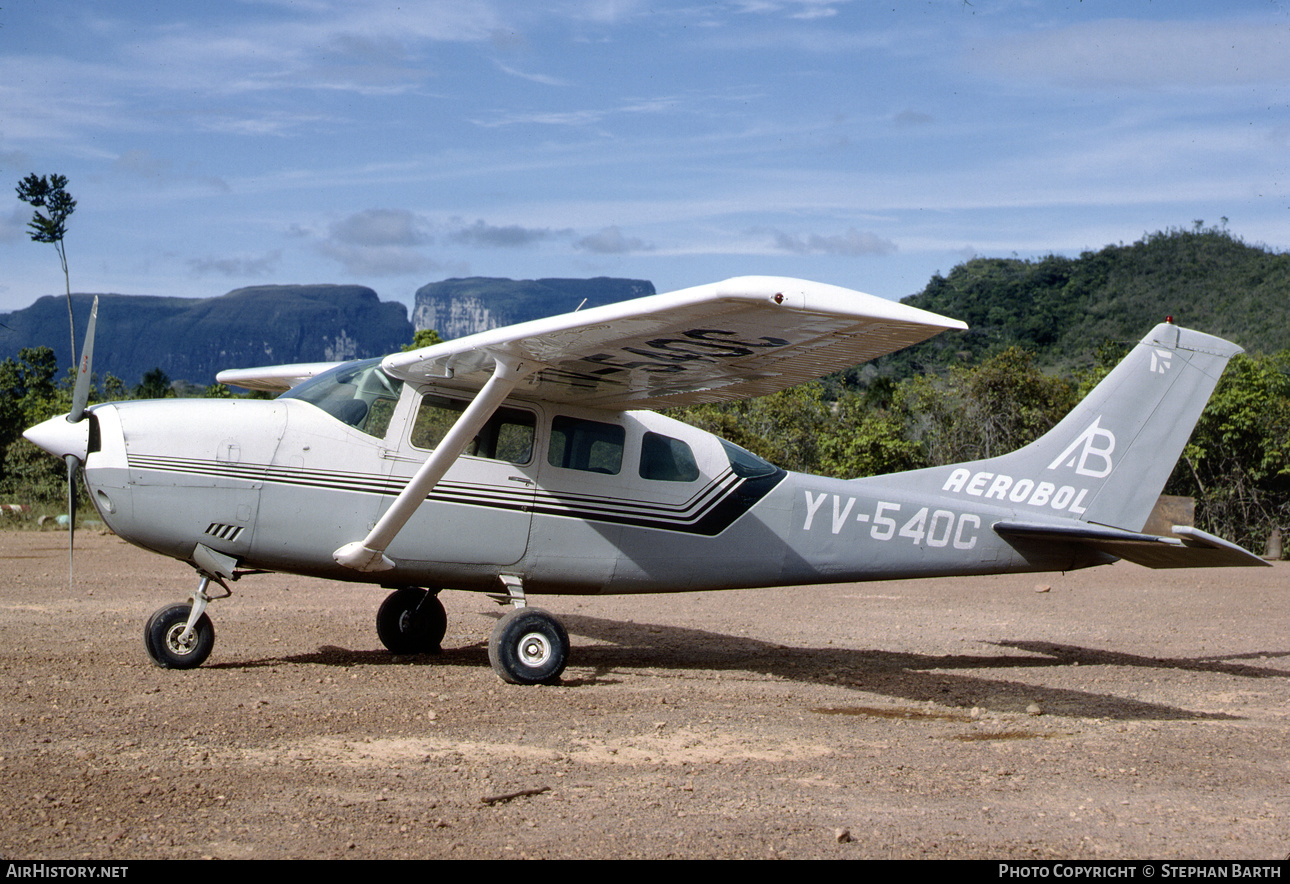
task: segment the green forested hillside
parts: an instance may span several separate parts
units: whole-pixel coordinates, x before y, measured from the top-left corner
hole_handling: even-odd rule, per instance
[[[1037,260],[977,258],[956,267],[946,276],[934,276],[923,292],[904,299],[905,303],[968,322],[969,332],[944,334],[923,345],[887,358],[879,367],[896,377],[953,364],[973,364],[1014,344],[1033,352],[1039,365],[1056,369],[1091,365],[1096,353],[1105,342],[1132,343],[1169,315],[1179,324],[1232,340],[1252,353],[1271,353],[1290,347],[1290,255],[1246,244],[1223,229],[1197,224],[1191,229],[1153,233],[1130,245],[1112,245],[1071,258],[1052,256]]]

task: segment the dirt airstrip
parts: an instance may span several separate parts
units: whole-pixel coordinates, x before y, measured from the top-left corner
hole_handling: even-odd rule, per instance
[[[75,589],[67,589],[66,534],[0,531],[0,856],[7,858],[864,858],[913,857],[1068,858],[1285,858],[1290,848],[1290,567],[1154,572],[1126,563],[1074,574],[900,582],[668,596],[535,599],[564,620],[574,645],[571,662],[559,687],[514,687],[501,683],[487,665],[486,640],[501,609],[485,596],[445,591],[450,626],[442,655],[396,658],[381,649],[373,625],[382,590],[278,575],[246,578],[211,608],[217,645],[207,665],[187,673],[157,669],[144,658],[141,627],[154,608],[184,599],[195,581],[188,566],[141,552],[114,537],[78,531]]]

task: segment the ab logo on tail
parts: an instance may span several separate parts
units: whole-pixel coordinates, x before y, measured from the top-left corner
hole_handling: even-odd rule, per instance
[[[1100,428],[1100,414],[1063,452],[1048,465],[1048,470],[1054,470],[1061,466],[1072,467],[1078,475],[1094,478],[1104,478],[1109,475],[1113,468],[1111,455],[1115,447],[1115,437],[1110,431]]]

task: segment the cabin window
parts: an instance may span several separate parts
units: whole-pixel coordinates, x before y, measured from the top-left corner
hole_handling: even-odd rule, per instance
[[[531,459],[537,417],[532,412],[511,408],[499,408],[466,448],[464,454],[519,464],[528,463]],[[410,441],[413,447],[430,451],[436,447],[455,423],[465,409],[468,403],[431,394],[423,397],[412,429]]]
[[[403,383],[387,375],[380,368],[380,357],[341,365],[300,384],[278,398],[298,399],[311,403],[342,422],[374,437],[383,438],[387,432]]]
[[[643,436],[639,469],[639,474],[642,478],[661,481],[684,482],[693,481],[699,477],[699,470],[690,446],[683,441],[652,432],[648,432]]]
[[[551,438],[548,454],[548,463],[557,467],[613,475],[619,474],[621,468],[625,435],[625,429],[618,425],[563,416],[558,416],[553,419]]]

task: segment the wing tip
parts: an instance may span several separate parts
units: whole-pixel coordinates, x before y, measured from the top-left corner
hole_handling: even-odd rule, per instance
[[[311,378],[343,363],[339,362],[329,363],[306,363],[236,369],[226,369],[217,373],[216,380],[220,384],[267,392],[284,392]]]

